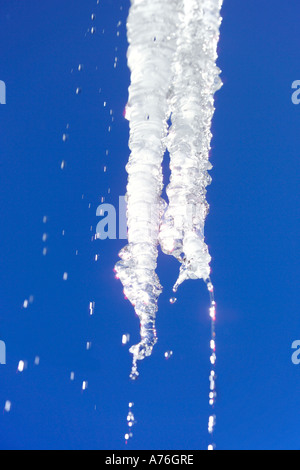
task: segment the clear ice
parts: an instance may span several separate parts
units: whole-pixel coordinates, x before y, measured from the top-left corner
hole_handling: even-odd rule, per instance
[[[186,279],[209,279],[211,258],[204,240],[204,224],[209,208],[206,199],[206,187],[212,182],[208,172],[212,167],[209,160],[211,137],[211,123],[214,112],[214,93],[221,88],[220,70],[216,64],[221,17],[220,12],[223,0],[174,0],[170,2],[163,0],[132,0],[127,25],[129,47],[127,55],[131,76],[126,114],[130,127],[129,147],[131,152],[126,169],[128,174],[127,201],[128,244],[119,254],[121,260],[116,265],[115,270],[124,287],[124,293],[134,307],[140,321],[141,342],[129,348],[133,356],[132,379],[138,377],[137,362],[150,355],[157,340],[155,324],[158,300],[162,290],[156,271],[159,243],[164,253],[174,256],[180,263],[180,273],[173,291]],[[168,203],[161,198],[163,186],[162,163],[166,149],[170,155],[171,178],[167,189]]]

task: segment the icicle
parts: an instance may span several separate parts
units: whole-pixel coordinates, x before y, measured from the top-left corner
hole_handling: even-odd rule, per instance
[[[129,90],[129,100],[126,110],[126,117],[130,123],[130,143],[131,155],[126,168],[128,173],[127,199],[128,207],[128,244],[120,253],[121,260],[116,266],[116,272],[124,287],[124,294],[134,306],[141,324],[141,342],[130,349],[133,359],[132,380],[138,376],[137,361],[151,354],[156,341],[155,321],[158,298],[161,292],[161,286],[156,271],[158,251],[157,246],[161,215],[165,205],[160,198],[163,186],[161,165],[165,149],[164,139],[167,133],[168,94],[171,83],[170,71],[176,47],[177,0],[170,2],[158,0],[133,0],[128,20],[128,62],[131,72],[131,84]]]
[[[211,321],[211,338],[210,343],[211,355],[210,357],[211,369],[209,377],[210,386],[209,399],[209,405],[213,408],[215,407],[217,395],[216,388],[216,378],[217,378],[215,369],[217,357],[216,354],[216,332],[215,328],[216,322],[216,305],[214,291],[214,287],[209,277],[206,282],[210,298],[210,303],[209,314]],[[213,436],[216,423],[216,416],[214,415],[209,417],[208,429],[210,436],[211,442],[213,440]],[[214,450],[216,445],[212,442],[209,445],[208,450]]]
[[[209,161],[209,155],[211,139],[211,124],[214,111],[214,94],[222,85],[219,75],[220,71],[216,65],[217,49],[219,34],[221,0],[183,0],[184,14],[179,28],[177,49],[173,65],[174,78],[170,100],[170,109],[172,113],[172,123],[167,140],[167,145],[170,155],[171,178],[167,191],[169,205],[164,216],[160,232],[160,243],[164,252],[173,255],[182,263],[179,277],[174,287],[174,292],[185,279],[208,279],[210,272],[210,257],[207,246],[204,241],[204,224],[209,208],[206,199],[206,187],[212,182],[208,172],[212,167]]]
[[[161,0],[132,0],[128,21],[128,64],[131,71],[131,80],[126,116],[130,123],[130,158],[127,166],[128,178],[127,194],[128,244],[119,254],[121,259],[116,266],[116,272],[124,287],[124,294],[134,306],[141,324],[141,342],[130,349],[133,356],[132,380],[138,376],[137,361],[150,355],[157,340],[155,325],[158,298],[162,290],[156,273],[157,259],[157,246],[160,242],[163,251],[176,257],[181,262],[180,275],[174,287],[174,292],[185,279],[209,279],[211,257],[204,241],[204,225],[208,210],[206,198],[206,188],[211,180],[208,172],[212,167],[209,161],[211,138],[211,124],[214,112],[214,94],[222,85],[219,75],[220,71],[216,65],[222,0],[175,0],[168,2]],[[171,179],[167,191],[169,205],[161,199],[162,185],[162,161],[166,148],[170,154]],[[172,124],[168,132],[168,122],[171,114]],[[213,365],[215,358],[212,353],[211,360]]]

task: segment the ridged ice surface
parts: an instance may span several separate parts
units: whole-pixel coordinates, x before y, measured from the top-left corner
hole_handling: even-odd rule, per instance
[[[204,241],[204,224],[209,207],[206,201],[206,187],[212,182],[208,172],[212,167],[209,161],[211,138],[211,123],[214,112],[214,93],[221,87],[222,83],[219,77],[220,71],[216,65],[218,40],[219,36],[221,0],[185,0],[178,34],[177,48],[173,65],[174,78],[170,100],[172,116],[172,123],[167,140],[167,145],[170,155],[171,180],[167,190],[169,205],[164,217],[160,232],[160,243],[164,252],[173,255],[182,263],[178,280],[175,289],[186,279],[208,278],[210,273],[210,257],[207,246]]]
[[[134,306],[141,324],[141,342],[130,349],[133,356],[132,378],[137,377],[137,361],[149,356],[157,340],[155,326],[158,298],[162,289],[156,273],[159,242],[165,253],[174,255],[182,264],[176,287],[186,279],[208,278],[210,271],[210,256],[204,240],[204,224],[208,209],[206,198],[206,187],[210,182],[208,171],[211,167],[209,160],[211,136],[211,122],[214,111],[214,92],[220,88],[219,70],[216,66],[217,46],[219,35],[221,0],[132,0],[128,21],[128,64],[131,71],[131,81],[126,116],[130,123],[130,138],[129,145],[131,152],[127,167],[128,177],[127,196],[128,244],[120,253],[121,260],[116,264],[116,272],[124,287],[124,294]],[[162,170],[162,159],[167,148],[170,152],[171,164],[171,179],[167,191],[169,206],[160,198],[163,187]],[[172,124],[169,130],[167,123],[171,114]]]

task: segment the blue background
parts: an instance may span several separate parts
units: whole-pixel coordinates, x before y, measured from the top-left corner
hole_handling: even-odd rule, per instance
[[[126,0],[84,0],[2,0],[0,7],[0,78],[7,84],[7,105],[0,108],[0,208],[1,212],[0,337],[7,344],[7,366],[0,366],[0,410],[8,399],[13,405],[10,413],[0,413],[0,447],[4,449],[200,449],[207,447],[208,390],[210,325],[208,314],[208,296],[203,282],[189,281],[179,289],[177,303],[170,306],[171,288],[177,276],[178,266],[175,260],[160,254],[158,272],[165,290],[159,301],[157,324],[159,340],[152,357],[140,364],[141,378],[134,384],[128,379],[132,357],[121,343],[123,333],[131,333],[131,343],[138,341],[139,326],[130,304],[123,298],[121,284],[114,278],[113,267],[123,240],[91,241],[97,223],[96,210],[102,199],[118,207],[118,197],[125,194],[127,176],[124,168],[128,158],[128,124],[123,116],[130,76],[126,64],[126,19],[130,3]],[[216,112],[213,125],[213,183],[207,192],[212,211],[207,221],[206,236],[213,257],[212,268],[218,306],[218,392],[216,442],[218,449],[300,449],[299,402],[300,368],[291,363],[291,343],[300,337],[298,284],[299,276],[299,140],[300,106],[292,105],[292,81],[300,79],[299,38],[300,5],[298,0],[254,0],[250,1],[225,0],[219,52],[219,65],[223,71],[224,88],[216,95]],[[124,438],[129,401],[133,401],[136,421],[133,439],[125,447]],[[28,368],[22,374],[15,372],[20,359],[28,361]],[[90,34],[92,12],[96,14],[96,34]],[[25,310],[22,302],[32,294],[35,301]],[[64,143],[61,138],[69,122],[69,140]],[[95,301],[95,315],[89,316],[89,301]],[[89,380],[89,389],[83,393],[80,388],[83,380]],[[170,360],[165,360],[164,353],[169,350],[175,352]],[[86,341],[94,342],[91,351],[84,350]],[[40,366],[33,365],[35,356],[40,356]],[[67,282],[62,281],[64,271],[70,275]],[[47,243],[41,241],[44,231],[48,234]],[[70,381],[70,371],[75,371],[75,382]],[[43,246],[49,247],[47,256],[42,255]],[[81,72],[76,69],[81,62],[85,66]],[[60,169],[62,159],[66,161],[65,170]],[[75,89],[80,86],[83,92],[77,96]]]

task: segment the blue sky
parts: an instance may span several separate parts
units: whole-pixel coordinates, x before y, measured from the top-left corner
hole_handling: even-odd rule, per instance
[[[159,341],[152,356],[140,365],[141,378],[134,384],[129,381],[131,357],[121,340],[123,333],[130,333],[132,343],[138,339],[139,326],[131,305],[123,299],[121,284],[114,277],[113,268],[124,240],[90,241],[97,223],[96,210],[102,198],[117,207],[119,195],[125,195],[126,181],[125,165],[128,158],[128,124],[123,116],[129,82],[126,60],[126,23],[129,1],[125,0],[83,0],[2,0],[0,7],[0,77],[7,85],[7,104],[0,107],[0,206],[1,210],[0,337],[7,345],[7,366],[0,366],[0,410],[8,399],[12,404],[11,413],[0,413],[0,448],[8,449],[123,449],[128,402],[133,400],[136,423],[128,449],[201,449],[207,447],[209,344],[208,295],[202,282],[190,281],[180,288],[176,305],[169,304],[178,269],[177,262],[160,253],[158,272],[165,290],[160,299],[157,323]],[[213,258],[212,269],[218,307],[218,392],[216,441],[218,449],[300,449],[298,392],[300,383],[300,368],[291,363],[292,342],[300,338],[298,285],[299,273],[299,139],[300,107],[292,104],[292,82],[300,79],[299,40],[299,1],[225,0],[219,52],[219,65],[223,71],[224,88],[216,95],[216,112],[213,124],[212,184],[207,195],[212,209],[207,221],[206,236]],[[21,374],[15,373],[20,359],[28,361],[28,368]],[[90,34],[92,12],[96,14],[94,35]],[[34,301],[24,310],[23,301],[34,295]],[[95,301],[95,315],[89,317],[89,304]],[[82,380],[89,382],[88,391],[81,392]],[[170,360],[165,360],[164,353],[169,350],[175,352]],[[92,341],[92,350],[85,351],[86,341]],[[40,366],[33,365],[35,356],[40,356]],[[70,136],[67,142],[61,141],[64,132]],[[69,380],[71,370],[75,372],[75,382]],[[42,240],[43,232],[49,236],[45,244]],[[68,272],[68,281],[63,281],[63,272]],[[47,256],[41,255],[45,245],[48,249]]]

